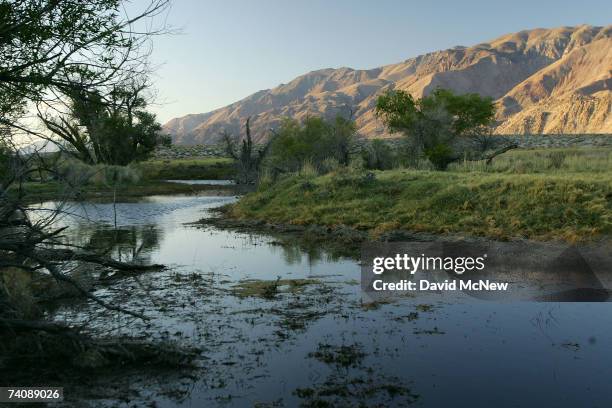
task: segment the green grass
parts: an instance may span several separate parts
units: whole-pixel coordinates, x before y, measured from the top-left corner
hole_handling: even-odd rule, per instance
[[[112,198],[116,196],[120,198],[138,197],[147,195],[192,193],[197,191],[224,188],[218,186],[214,187],[199,185],[190,185],[166,182],[163,180],[216,179],[227,179],[232,177],[234,170],[232,160],[225,158],[200,158],[196,159],[153,160],[132,164],[126,167],[101,165],[91,166],[75,160],[67,160],[61,163],[60,172],[63,178],[62,182],[55,181],[47,175],[43,175],[43,181],[33,179],[23,184],[22,189],[28,200],[49,199],[66,199]],[[17,186],[12,186],[8,193],[14,196],[18,194]]]
[[[241,219],[257,219],[273,222],[304,225],[317,224],[333,226],[342,224],[369,231],[373,237],[390,230],[399,229],[443,234],[452,233],[501,239],[524,238],[543,240],[562,240],[572,242],[590,239],[612,233],[612,171],[571,172],[551,171],[520,174],[501,172],[480,172],[463,170],[443,172],[415,170],[393,170],[376,172],[373,181],[362,172],[343,170],[320,177],[299,175],[284,178],[275,184],[244,197],[229,210],[229,216]],[[514,152],[515,159],[504,159],[503,163],[508,163],[534,153]]]
[[[612,172],[612,148],[551,148],[547,149],[519,149],[510,151],[495,158],[488,167],[484,161],[468,161],[452,164],[449,170],[453,171],[470,172],[475,171],[484,172],[518,174],[538,173],[581,172]]]
[[[123,199],[141,197],[151,195],[182,194],[189,194],[206,190],[224,190],[224,186],[191,185],[175,183],[169,183],[161,181],[141,181],[141,182],[130,184],[119,184],[116,188],[106,185],[95,185],[91,184],[80,186],[77,188],[68,188],[65,184],[56,182],[27,182],[22,185],[22,191],[26,201],[56,200],[63,199],[89,199],[112,200],[114,196],[118,199]],[[9,190],[9,195],[16,195],[17,191],[15,187]]]
[[[206,179],[228,179],[232,177],[234,173],[232,162],[229,158],[199,158],[195,159],[178,159],[168,160],[158,159],[146,161],[131,165],[142,173],[143,178],[150,180],[162,180],[175,179],[180,180],[197,179],[201,180]]]

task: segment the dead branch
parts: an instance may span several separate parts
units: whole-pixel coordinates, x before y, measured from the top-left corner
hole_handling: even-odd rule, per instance
[[[0,318],[0,327],[17,332],[40,331],[57,334],[66,334],[73,330],[69,327],[63,324],[37,320],[26,320],[18,319]]]
[[[519,147],[518,144],[514,143],[505,146],[499,149],[488,155],[487,154],[486,161],[486,165],[489,165],[495,157],[504,153],[510,150],[515,149]]]
[[[99,254],[84,252],[77,252],[67,249],[41,249],[36,252],[36,258],[45,259],[56,262],[69,261],[77,261],[93,263],[99,265],[104,266],[123,271],[143,271],[160,270],[166,267],[159,264],[147,265],[143,265],[130,262],[123,262],[117,261],[111,258],[98,255]]]

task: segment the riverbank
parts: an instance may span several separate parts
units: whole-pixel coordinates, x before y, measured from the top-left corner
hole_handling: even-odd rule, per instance
[[[219,157],[201,157],[185,159],[153,159],[141,162],[136,162],[124,167],[101,165],[92,166],[72,160],[67,160],[60,165],[57,173],[61,175],[62,181],[57,181],[57,174],[38,173],[20,186],[21,192],[30,200],[68,199],[125,199],[152,195],[193,194],[203,191],[219,191],[222,196],[234,190],[236,186],[218,182],[233,179],[235,169],[231,159]],[[21,194],[15,185],[8,193],[12,195]],[[189,183],[190,180],[197,180],[197,183]],[[212,183],[205,183],[209,179]]]
[[[116,186],[89,184],[71,188],[62,183],[54,182],[30,182],[22,184],[22,192],[26,198],[37,201],[69,199],[106,200],[123,200],[153,195],[194,194],[205,192],[218,195],[231,195],[236,194],[236,186],[231,184],[225,185],[192,184],[178,183],[160,180],[146,180],[135,183],[117,184]],[[17,190],[12,190],[11,194],[17,194]]]
[[[143,178],[149,180],[167,180],[171,179],[182,180],[214,180],[231,179],[235,172],[232,160],[228,158],[220,157],[194,157],[196,158],[153,159],[134,164],[133,167],[142,174]]]
[[[323,176],[294,175],[244,197],[224,210],[224,217],[234,222],[278,224],[296,226],[318,225],[334,230],[341,226],[365,233],[369,239],[378,239],[386,234],[419,234],[456,235],[504,240],[513,239],[554,240],[569,242],[586,241],[609,236],[612,231],[612,179],[608,172],[576,173],[507,174],[474,172],[444,172],[409,170],[399,170],[364,172],[342,170]]]

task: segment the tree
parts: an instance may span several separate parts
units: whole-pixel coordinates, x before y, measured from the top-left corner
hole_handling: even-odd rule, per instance
[[[489,127],[492,123],[495,113],[495,106],[491,98],[481,96],[477,94],[456,95],[449,90],[437,89],[429,95],[416,100],[408,93],[400,90],[390,91],[378,97],[375,113],[380,117],[391,132],[400,132],[412,138],[414,146],[422,151],[436,169],[443,170],[451,163],[458,160],[462,157],[456,145],[458,138],[478,133],[481,128]]]
[[[225,144],[226,153],[234,160],[237,168],[237,172],[236,181],[240,184],[251,184],[256,182],[259,176],[260,169],[264,159],[268,153],[271,142],[271,139],[260,149],[256,151],[252,140],[250,126],[250,116],[246,122],[246,136],[242,141],[238,149],[238,141],[227,132],[222,132],[222,139]]]
[[[387,170],[393,168],[397,161],[397,158],[394,151],[390,145],[381,139],[375,139],[363,147],[361,152],[365,168],[373,170]]]
[[[307,162],[316,166],[320,165],[327,159],[335,159],[341,166],[349,164],[356,128],[352,120],[337,116],[333,121],[327,121],[319,117],[308,117],[301,123],[292,119],[285,119],[278,130],[270,148],[269,164],[280,171],[287,172],[298,170]]]
[[[10,172],[10,151],[8,147],[4,145],[3,141],[0,139],[0,186],[4,186],[8,179]]]
[[[168,0],[150,0],[142,12],[132,17],[125,17],[122,0],[1,0],[0,5],[0,102],[0,123],[27,132],[32,130],[15,122],[16,118],[23,114],[27,103],[47,103],[76,90],[86,92],[93,90],[110,89],[117,84],[146,72],[148,68],[147,59],[150,49],[146,44],[150,35],[163,32],[165,28],[144,30],[139,26],[142,22],[162,13],[168,6]]]
[[[161,125],[156,121],[155,116],[145,110],[147,103],[142,94],[147,88],[146,83],[137,84],[133,83],[127,86],[115,86],[105,99],[97,92],[83,92],[79,90],[71,92],[68,112],[62,115],[48,116],[39,110],[39,117],[56,138],[63,142],[60,146],[64,151],[89,164],[101,163],[117,165],[126,165],[132,161],[146,158],[157,145],[164,142],[161,135]],[[49,139],[55,142],[54,138]]]
[[[79,293],[111,310],[116,310],[140,318],[145,316],[116,305],[110,305],[93,295],[72,278],[70,265],[93,263],[116,270],[133,271],[148,269],[144,266],[120,262],[106,256],[75,246],[66,245],[61,236],[63,228],[53,228],[53,221],[59,212],[54,211],[43,217],[33,217],[21,185],[29,174],[43,168],[49,171],[47,159],[35,151],[23,155],[16,146],[22,135],[41,135],[25,117],[32,106],[54,111],[68,100],[94,102],[87,110],[96,123],[102,117],[100,126],[105,129],[122,129],[131,124],[133,128],[144,127],[139,132],[148,136],[155,127],[153,117],[140,113],[140,107],[130,111],[128,101],[133,95],[120,93],[124,84],[138,83],[148,72],[147,58],[150,48],[146,46],[150,35],[163,32],[164,28],[150,29],[150,19],[162,13],[168,6],[168,0],[150,0],[141,12],[132,17],[126,16],[124,2],[118,0],[0,0],[0,144],[3,150],[0,154],[0,278],[13,276],[15,271],[42,278],[49,278],[73,286]],[[46,331],[50,333],[65,332],[66,328],[42,321],[24,321],[15,308],[7,304],[0,284],[0,326],[3,337],[17,330]],[[136,136],[128,139],[137,149],[148,142]]]

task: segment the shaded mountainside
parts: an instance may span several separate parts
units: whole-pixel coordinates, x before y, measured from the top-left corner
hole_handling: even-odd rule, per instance
[[[228,106],[203,114],[195,114],[173,119],[163,126],[173,136],[176,144],[214,143],[219,141],[219,133],[224,130],[238,135],[247,117],[252,116],[252,130],[257,141],[262,139],[286,116],[302,119],[308,115],[333,116],[338,113],[346,115],[353,114],[360,134],[367,137],[386,136],[382,123],[375,118],[373,110],[378,94],[388,89],[403,89],[418,97],[438,87],[448,88],[460,93],[474,92],[494,98],[499,104],[496,133],[612,133],[612,26],[600,27],[585,26],[529,30],[503,36],[491,42],[430,53],[409,59],[403,62],[369,70],[356,70],[348,68],[326,69],[311,72],[272,89],[260,91]]]

